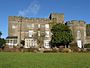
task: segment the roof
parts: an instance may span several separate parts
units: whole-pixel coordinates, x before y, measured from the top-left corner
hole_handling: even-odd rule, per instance
[[[14,38],[18,38],[18,36],[9,36],[5,38],[7,39],[11,38],[10,39]]]

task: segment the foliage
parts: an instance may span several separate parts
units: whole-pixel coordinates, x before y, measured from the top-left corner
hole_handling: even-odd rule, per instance
[[[53,26],[51,30],[52,34],[53,33],[51,41],[51,45],[54,46],[67,45],[68,48],[68,44],[71,42],[72,42],[73,39],[71,29],[70,31],[69,27],[63,24],[57,24]]]
[[[4,38],[1,38],[2,32],[0,30],[0,48],[4,48],[4,43],[5,45],[6,41]]]
[[[84,48],[90,48],[90,44],[86,44],[85,43]]]
[[[70,45],[70,49],[74,52],[78,52],[78,50],[77,43],[71,43]]]
[[[4,38],[0,38],[0,48],[3,48],[5,43],[6,43],[6,42]]]
[[[25,41],[23,40],[21,40],[20,44],[21,42],[22,46],[19,47],[22,48],[23,48],[25,44]]]
[[[2,32],[0,30],[0,37],[1,39]]]
[[[90,24],[87,24],[86,27],[86,35],[89,36],[90,36]]]
[[[71,52],[71,49],[67,48],[65,48],[61,51],[66,53]]]
[[[64,53],[28,53],[26,52],[22,53],[18,52],[17,54],[17,52],[15,53],[11,52],[13,53],[9,52],[11,53],[7,52],[1,52],[0,55],[0,68],[90,68],[90,53],[66,53],[68,54]]]
[[[23,40],[21,40],[21,44],[24,46],[25,45],[25,41]]]

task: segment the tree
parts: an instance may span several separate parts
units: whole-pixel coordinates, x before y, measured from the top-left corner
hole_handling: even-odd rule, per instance
[[[3,38],[1,38],[2,32],[0,30],[0,48],[4,48],[5,45],[4,45],[6,42],[7,41]]]
[[[3,45],[7,42],[6,41],[4,38],[0,38],[0,48],[4,48],[5,45]]]
[[[0,30],[0,37],[1,39],[2,32]]]
[[[86,35],[89,36],[90,36],[90,24],[87,24],[86,27]]]
[[[25,41],[23,40],[21,40],[22,47],[25,45]]]
[[[68,48],[69,43],[72,42],[73,38],[72,33],[68,26],[67,26],[63,24],[57,24],[53,26],[51,30],[51,31],[53,35],[52,34],[51,45],[53,46],[57,46],[57,47],[61,45],[64,45],[65,47],[65,44]]]

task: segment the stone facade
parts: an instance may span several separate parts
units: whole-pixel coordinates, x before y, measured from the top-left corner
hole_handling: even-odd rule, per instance
[[[69,21],[65,24],[69,26],[72,31],[73,39],[74,37],[74,41],[76,44],[79,40],[80,41],[82,46],[81,46],[82,48],[85,43],[86,45],[86,23],[83,21],[71,20],[73,21]]]
[[[50,21],[51,23],[54,19],[56,23],[64,23],[64,14],[63,13],[57,14],[59,13],[51,13],[49,17],[50,18],[27,18],[16,16],[9,16],[8,21],[8,36],[11,36],[9,37],[13,36],[17,36],[18,37],[18,41],[17,44],[20,45],[20,41],[23,40],[28,40],[31,42],[33,40],[30,41],[30,40],[32,37],[35,42],[36,40],[38,44],[38,41],[34,38],[37,38],[34,36],[38,35],[36,36],[41,37],[44,33],[44,37],[43,40],[44,44],[41,46],[45,46],[45,44],[47,49],[48,46],[46,45],[49,45],[49,42],[51,39],[50,25]],[[28,46],[27,43],[29,42],[26,41],[25,44],[27,46]]]
[[[14,42],[17,38],[17,42],[16,44],[20,46],[21,46],[20,42],[21,40],[25,40],[25,46],[24,46],[25,48],[38,47],[50,48],[50,47],[49,43],[51,39],[51,35],[52,35],[50,30],[51,28],[51,22],[60,23],[68,25],[72,31],[73,36],[74,40],[73,42],[77,43],[77,41],[81,41],[82,45],[82,48],[84,44],[86,44],[90,43],[90,36],[89,32],[90,33],[89,31],[90,27],[88,27],[86,23],[84,23],[86,22],[81,20],[79,21],[75,20],[69,21],[65,23],[64,22],[64,14],[62,13],[51,13],[49,17],[50,18],[28,18],[17,16],[9,16],[8,19],[8,34],[7,41],[9,41],[8,44],[12,43],[11,42],[11,40],[14,40]],[[42,44],[39,44],[40,43]]]
[[[90,24],[86,24],[86,44],[90,44]]]

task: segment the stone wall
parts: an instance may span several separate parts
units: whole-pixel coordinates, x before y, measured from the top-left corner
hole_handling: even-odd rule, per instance
[[[45,24],[49,24],[53,19],[54,18],[57,20],[54,22],[59,23],[64,23],[64,14],[60,13],[61,14],[56,13],[52,13],[52,15],[51,13],[49,18],[29,18],[17,16],[9,16],[8,21],[8,36],[18,36],[18,44],[20,44],[20,40],[23,40],[27,37],[29,37],[29,30],[33,30],[34,32],[34,33],[38,31],[39,30],[41,30],[41,32],[50,31],[50,29],[46,30],[45,29]],[[38,26],[40,23],[40,28],[38,28]],[[51,17],[51,18],[50,19],[50,17]],[[50,36],[51,36],[51,35],[50,34]]]
[[[69,26],[72,31],[73,37],[74,37],[74,41],[77,42],[77,40],[81,40],[83,43],[84,45],[86,42],[86,23],[83,21],[71,20],[73,21],[68,21],[66,24]]]

